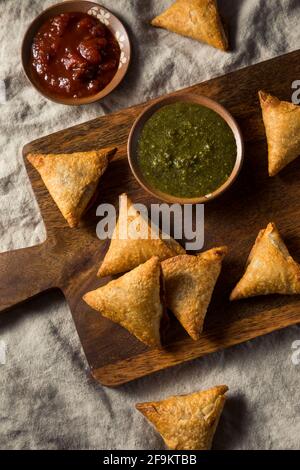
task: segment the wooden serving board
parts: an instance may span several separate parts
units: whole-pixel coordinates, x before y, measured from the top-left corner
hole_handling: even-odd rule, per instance
[[[140,188],[131,174],[126,157],[126,145],[129,132],[134,120],[144,108],[145,104],[126,109],[112,115],[105,116],[37,140],[27,145],[23,152],[26,166],[47,230],[47,239],[42,245],[0,254],[0,311],[6,310],[18,303],[49,289],[58,288],[62,290],[70,307],[93,377],[104,385],[115,386],[159,370],[300,322],[300,297],[278,296],[261,297],[230,303],[228,299],[230,291],[242,274],[247,256],[259,230],[272,221],[276,222],[293,256],[300,261],[300,159],[289,165],[278,177],[269,178],[267,174],[267,152],[265,136],[257,94],[258,89],[264,89],[283,99],[291,100],[293,81],[300,77],[300,50],[238,71],[177,92],[177,95],[188,92],[205,95],[219,101],[231,112],[240,124],[246,144],[245,162],[238,180],[226,194],[205,206],[205,249],[225,243],[230,249],[209,308],[202,337],[198,342],[192,341],[176,321],[172,320],[164,350],[149,349],[120,327],[103,318],[82,301],[82,295],[108,281],[97,279],[96,274],[109,242],[101,242],[96,236],[96,223],[95,208],[101,201],[118,205],[118,195],[126,191],[134,201],[149,204],[155,201]],[[118,154],[101,180],[100,198],[87,213],[81,227],[77,229],[69,228],[48,193],[38,174],[25,159],[28,152],[69,152],[94,149],[107,146],[118,146]]]

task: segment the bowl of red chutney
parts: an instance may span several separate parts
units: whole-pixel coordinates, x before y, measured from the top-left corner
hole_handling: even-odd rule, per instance
[[[25,34],[22,46],[22,62],[25,73],[32,84],[42,95],[53,101],[68,105],[78,105],[91,103],[100,100],[109,94],[117,87],[124,77],[129,66],[131,51],[129,38],[125,27],[115,15],[104,7],[96,3],[87,1],[73,1],[69,0],[55,5],[43,11],[31,24]]]

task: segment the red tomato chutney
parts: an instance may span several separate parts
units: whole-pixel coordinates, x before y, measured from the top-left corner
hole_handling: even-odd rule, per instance
[[[51,18],[44,23],[35,36],[32,44],[30,64],[33,77],[48,93],[65,97],[80,98],[96,94],[109,84],[118,70],[120,55],[120,48],[116,39],[109,29],[96,18],[84,13],[64,13]]]

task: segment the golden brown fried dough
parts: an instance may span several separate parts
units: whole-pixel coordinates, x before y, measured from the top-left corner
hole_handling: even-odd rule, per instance
[[[158,402],[139,403],[136,407],[154,426],[161,435],[168,447],[173,450],[208,450],[211,448],[213,437],[217,427],[224,405],[226,399],[225,394],[228,390],[227,385],[220,385],[208,390],[180,396],[174,396]]]
[[[274,176],[284,168],[288,164],[300,155],[300,107],[289,102],[281,101],[275,97],[260,90],[259,96],[267,138],[268,146],[269,176]]]
[[[112,238],[110,246],[97,275],[102,277],[126,272],[145,262],[153,256],[157,256],[161,261],[176,255],[185,253],[185,250],[172,238],[163,240],[161,231],[157,234],[153,231],[148,220],[146,221],[136,209],[126,194],[122,194],[121,198],[119,216]],[[143,227],[141,232],[145,232],[145,238],[130,238],[130,227]],[[127,233],[126,239],[123,236],[123,228]]]
[[[216,0],[177,0],[173,5],[160,15],[152,20],[152,25],[167,29],[178,34],[190,37],[199,41],[204,42],[216,48],[226,51],[228,48],[228,41],[219,14]]]
[[[221,270],[222,261],[227,252],[227,247],[222,247],[209,250],[196,256],[182,255],[165,260],[162,264],[162,268],[165,281],[167,307],[171,310],[191,337],[195,340],[198,340],[202,331],[204,321],[208,306],[211,300],[212,295],[216,282]]]
[[[99,312],[105,317],[125,328],[143,342],[149,346],[159,347],[161,345],[160,336],[160,327],[164,312],[164,307],[162,304],[162,276],[160,262],[158,257],[153,257],[145,263],[119,278],[96,290],[86,293],[83,298],[88,305]]]
[[[99,180],[107,168],[110,159],[116,152],[115,148],[104,149],[86,152],[81,152],[66,154],[30,154],[26,157],[39,173],[50,194],[71,228],[77,226],[84,211],[87,207],[97,188]]]
[[[247,267],[244,275],[231,293],[230,299],[233,300],[261,295],[276,294],[300,294],[300,266],[292,259],[274,223],[270,223],[265,230],[261,230],[252,249],[247,262]]]

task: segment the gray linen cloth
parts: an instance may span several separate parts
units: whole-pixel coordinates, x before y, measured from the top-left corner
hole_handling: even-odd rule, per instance
[[[164,447],[159,436],[134,408],[135,402],[160,399],[171,394],[185,393],[223,383],[230,386],[229,398],[214,441],[215,449],[297,449],[300,445],[300,421],[299,414],[300,366],[292,363],[292,343],[300,338],[300,329],[294,327],[139,380],[114,390],[102,387],[89,377],[86,361],[68,307],[60,293],[54,292],[42,296],[0,317],[0,346],[6,343],[6,364],[0,366],[0,447],[6,449],[160,449]],[[27,82],[21,68],[20,47],[23,33],[31,20],[54,1],[22,0],[0,0],[0,245],[2,251],[34,245],[45,240],[45,230],[21,157],[22,146],[35,138],[166,93],[299,48],[300,42],[300,2],[296,0],[219,0],[220,9],[228,24],[233,52],[226,54],[188,39],[149,26],[149,20],[171,4],[171,0],[102,0],[103,4],[117,14],[126,23],[133,45],[133,63],[126,78],[119,88],[102,102],[84,107],[65,107],[48,101],[39,95]]]

